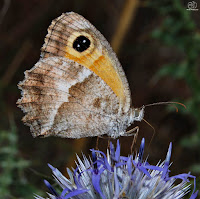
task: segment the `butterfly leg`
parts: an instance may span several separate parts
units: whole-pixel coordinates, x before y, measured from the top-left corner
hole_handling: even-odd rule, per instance
[[[132,136],[136,134],[138,134],[139,130],[139,126],[134,127],[133,129],[131,129],[124,134],[124,136]]]
[[[107,137],[99,135],[98,137],[97,135],[96,143],[96,147],[95,145],[96,150],[100,150],[98,148],[99,142],[100,137],[102,139],[107,139],[108,141],[108,148],[109,150],[110,142],[110,137]]]
[[[128,136],[134,136],[133,139],[131,146],[131,155],[133,152],[133,147],[136,142],[138,135],[139,130],[139,126],[137,126],[132,129],[126,132],[127,133],[123,135]]]

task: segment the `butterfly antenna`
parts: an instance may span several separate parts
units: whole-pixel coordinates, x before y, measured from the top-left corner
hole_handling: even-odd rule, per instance
[[[145,105],[145,107],[157,105],[163,105],[168,104],[174,106],[176,110],[176,112],[178,112],[178,108],[173,104],[177,104],[183,106],[186,110],[186,106],[182,103],[178,102],[156,102],[158,103],[154,103]]]
[[[148,121],[143,118],[142,120],[147,124],[153,129],[153,135],[152,136],[149,144],[148,147],[149,148],[156,133],[155,129]]]

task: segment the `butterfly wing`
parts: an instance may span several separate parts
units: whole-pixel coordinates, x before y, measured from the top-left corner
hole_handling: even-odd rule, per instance
[[[30,70],[25,72],[25,80],[19,84],[19,88],[22,89],[22,98],[18,100],[18,104],[26,114],[23,120],[26,124],[30,126],[33,136],[41,135],[46,136],[54,135],[58,136],[75,138],[107,134],[112,135],[115,130],[114,136],[119,136],[119,132],[123,131],[128,124],[127,119],[131,101],[130,92],[126,77],[120,64],[115,54],[106,40],[96,28],[84,18],[76,13],[71,12],[63,14],[52,22],[48,29],[48,33],[45,39],[45,42],[41,50],[41,58],[35,66]]]
[[[74,61],[91,70],[105,82],[113,91],[117,96],[119,98],[120,104],[119,112],[123,112],[126,113],[130,108],[131,103],[131,99],[129,87],[126,77],[122,68],[115,54],[109,44],[100,32],[88,21],[84,17],[72,12],[62,14],[60,17],[59,17],[52,21],[52,22],[48,29],[48,33],[45,39],[45,42],[41,50],[43,58],[48,57],[54,56],[58,56],[65,57]],[[80,50],[74,47],[77,41],[81,36],[87,38],[90,45]]]
[[[95,136],[108,133],[112,130],[112,126],[113,117],[117,114],[119,107],[119,101],[117,97],[108,85],[99,77],[90,70],[75,62],[66,58],[58,57],[51,57],[42,59],[30,70],[25,72],[25,80],[19,83],[19,88],[22,89],[22,98],[18,102],[18,106],[21,107],[26,114],[22,120],[30,127],[34,137],[39,135],[48,136],[52,135],[65,137],[76,138],[91,136]]]

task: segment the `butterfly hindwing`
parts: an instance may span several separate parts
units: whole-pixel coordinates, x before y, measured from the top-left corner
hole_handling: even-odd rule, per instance
[[[118,99],[108,85],[90,70],[71,60],[65,58],[55,57],[51,57],[42,59],[30,70],[25,72],[25,80],[18,85],[22,90],[22,97],[18,102],[19,106],[23,109],[26,114],[23,120],[26,124],[30,126],[33,136],[44,135],[56,135],[66,137],[81,137],[80,133],[84,136],[100,135],[103,131],[105,133],[110,130],[110,123],[113,119],[113,116],[117,115],[119,108],[119,103]]]

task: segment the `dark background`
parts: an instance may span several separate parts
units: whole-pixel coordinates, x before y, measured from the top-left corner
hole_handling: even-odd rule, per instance
[[[33,198],[33,194],[47,191],[43,184],[43,179],[51,175],[47,163],[51,163],[65,174],[65,167],[75,166],[76,153],[81,156],[81,152],[90,155],[89,149],[95,147],[97,138],[85,138],[76,140],[51,137],[43,139],[32,137],[29,129],[20,121],[24,114],[16,105],[16,101],[21,96],[16,84],[24,78],[24,71],[31,68],[38,60],[40,56],[40,49],[44,42],[44,38],[47,33],[47,29],[53,19],[65,12],[73,11],[82,15],[87,19],[104,35],[114,48],[127,76],[132,94],[133,107],[138,107],[155,102],[176,101],[186,104],[187,110],[177,104],[179,112],[172,106],[153,106],[145,108],[145,118],[155,129],[156,133],[152,139],[154,132],[152,128],[144,122],[135,122],[134,126],[138,125],[140,129],[137,142],[133,149],[137,150],[143,136],[146,141],[146,157],[149,153],[149,163],[156,164],[160,159],[164,160],[170,142],[173,142],[171,175],[192,171],[193,175],[199,176],[200,172],[200,84],[199,73],[200,35],[199,31],[200,25],[200,11],[187,11],[187,1],[175,0],[151,0],[145,1],[125,0],[30,0],[0,0],[0,109],[1,113],[0,119],[0,195],[4,198]],[[122,155],[129,155],[133,137],[120,137]],[[108,143],[108,139],[99,139],[99,148],[105,152]],[[198,7],[200,10],[200,1],[196,1]]]

